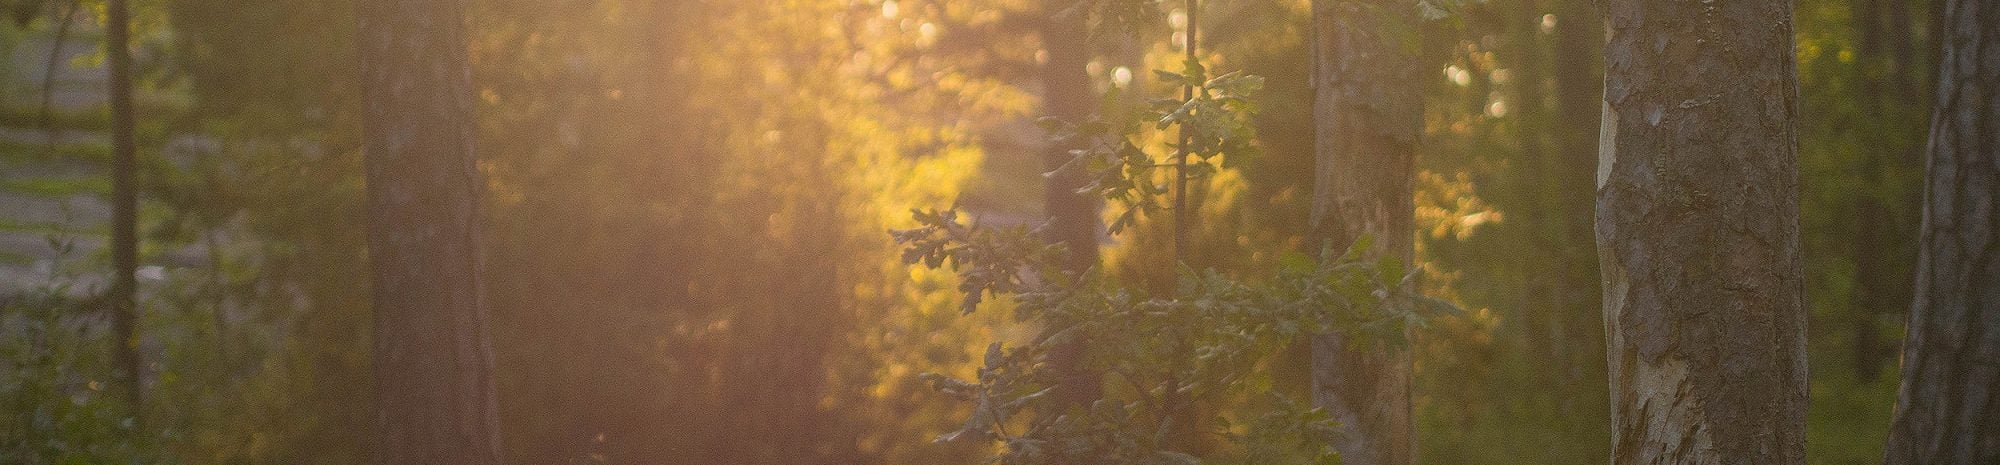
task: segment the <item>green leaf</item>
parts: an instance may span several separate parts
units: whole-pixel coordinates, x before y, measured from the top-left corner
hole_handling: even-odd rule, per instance
[[[989,369],[1000,367],[1004,362],[1004,357],[1002,349],[1003,346],[1001,342],[992,342],[987,349],[984,358],[984,366]]]
[[[1401,282],[1405,274],[1405,269],[1401,260],[1394,257],[1387,257],[1377,261],[1375,278],[1379,284],[1385,287],[1392,287]]]
[[[1206,66],[1200,61],[1199,57],[1190,57],[1183,60],[1184,70],[1184,82],[1190,85],[1196,85],[1206,81]]]

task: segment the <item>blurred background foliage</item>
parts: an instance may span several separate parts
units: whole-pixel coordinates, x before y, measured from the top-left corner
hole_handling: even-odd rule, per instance
[[[1021,0],[473,0],[468,20],[489,211],[489,276],[506,452],[517,463],[962,463],[989,452],[928,439],[958,428],[964,406],[930,392],[915,375],[929,370],[968,377],[985,342],[1026,336],[1001,310],[960,317],[949,272],[905,268],[884,230],[909,226],[908,208],[961,205],[980,223],[1033,225],[1041,222],[1041,43],[1037,25],[1068,2]],[[0,463],[362,463],[370,456],[369,320],[352,13],[348,0],[137,0],[144,257],[142,346],[148,359],[145,423],[126,420],[101,385],[111,370],[102,304],[106,188],[97,0],[6,0],[0,37],[0,267]],[[1434,321],[1415,338],[1420,459],[1429,463],[1594,463],[1609,455],[1603,344],[1592,220],[1602,31],[1592,0],[1466,1],[1419,33],[1432,68],[1418,195],[1419,255],[1435,276],[1425,291],[1461,302],[1469,314]],[[1916,208],[1935,48],[1932,1],[1798,0],[1804,226],[1812,326],[1809,450],[1814,464],[1877,462],[1891,409],[1918,212]],[[1231,159],[1196,189],[1195,267],[1248,277],[1300,249],[1312,186],[1306,0],[1210,0],[1202,15],[1208,66],[1267,77],[1256,122],[1258,153]],[[1165,4],[1138,12],[1150,27],[1093,24],[1089,72],[1106,105],[1167,89],[1146,70],[1176,67],[1184,14]],[[1105,269],[1125,282],[1171,284],[1169,221],[1146,219],[1105,247]],[[1303,369],[1273,368],[1279,390],[1303,386]]]

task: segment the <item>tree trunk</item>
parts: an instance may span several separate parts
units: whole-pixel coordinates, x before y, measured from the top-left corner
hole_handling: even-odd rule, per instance
[[[1888,270],[1895,247],[1887,242],[1889,213],[1880,200],[1873,198],[1861,198],[1857,206],[1859,223],[1853,237],[1853,259],[1858,275],[1854,284],[1854,313],[1851,317],[1852,345],[1852,367],[1856,381],[1865,384],[1875,382],[1879,377],[1884,354],[1883,342],[1879,340],[1878,314],[1895,300],[1890,295],[1894,292],[1889,283],[1897,281]],[[1879,165],[1871,158],[1864,166],[1873,165],[1866,169],[1868,173],[1879,172]]]
[[[1044,110],[1051,116],[1068,122],[1079,123],[1090,117],[1097,100],[1086,68],[1091,56],[1085,11],[1069,11],[1080,4],[1077,0],[1046,0],[1042,20],[1041,41],[1048,58],[1041,70]],[[1045,180],[1045,212],[1049,219],[1049,241],[1062,244],[1067,250],[1065,270],[1080,276],[1098,263],[1099,199],[1094,193],[1075,192],[1088,184],[1090,175],[1083,169],[1058,169],[1073,159],[1071,152],[1078,144],[1051,144],[1044,153],[1045,169],[1054,173]],[[1086,406],[1100,396],[1099,377],[1083,368],[1081,359],[1086,348],[1081,340],[1052,348],[1049,358],[1062,380],[1059,398],[1065,402]]]
[[[1313,1],[1312,83],[1314,91],[1315,192],[1310,218],[1310,243],[1342,249],[1364,236],[1373,238],[1365,259],[1413,262],[1414,228],[1413,174],[1415,149],[1423,110],[1421,83],[1424,75],[1411,51],[1417,24],[1415,5],[1408,2],[1319,0]],[[1368,465],[1412,463],[1414,451],[1410,395],[1411,359],[1408,349],[1377,341],[1352,341],[1346,333],[1318,335],[1312,341],[1312,389],[1314,403],[1339,423],[1340,434],[1331,440],[1347,464]]]
[[[1097,101],[1086,67],[1091,57],[1084,11],[1069,11],[1078,0],[1046,0],[1040,38],[1048,59],[1041,69],[1044,111],[1050,116],[1071,122],[1081,122],[1090,117]],[[1080,271],[1095,265],[1098,257],[1099,219],[1099,201],[1097,195],[1074,192],[1088,184],[1090,175],[1081,168],[1059,171],[1047,178],[1045,185],[1045,214],[1051,218],[1050,240],[1065,245],[1069,251],[1067,263],[1072,271]],[[1076,144],[1051,144],[1044,153],[1045,168],[1052,171],[1070,161]]]
[[[1990,2],[1952,0],[1946,2],[1938,94],[1931,129],[1918,268],[1902,367],[1903,378],[1886,452],[1887,464],[1983,464],[2000,462],[2000,194],[2000,124],[2000,61],[1993,58],[2000,50],[2000,7]]]
[[[109,0],[106,5],[106,47],[109,76],[109,98],[111,107],[113,158],[111,165],[112,175],[113,234],[111,243],[114,271],[110,300],[115,341],[116,376],[126,397],[134,419],[141,418],[143,410],[143,364],[139,350],[136,270],[138,253],[137,220],[137,168],[132,76],[129,32],[130,24],[126,0]]]
[[[1914,229],[1904,229],[1909,222],[1901,221],[1891,207],[1916,198],[1900,198],[1902,190],[1893,188],[1900,173],[1914,172],[1914,167],[1905,165],[1922,157],[1914,144],[1895,143],[1861,154],[1862,160],[1855,168],[1865,182],[1877,187],[1866,191],[1850,193],[1854,217],[1868,220],[1854,222],[1849,253],[1857,273],[1853,280],[1853,304],[1848,323],[1852,332],[1852,366],[1857,381],[1870,384],[1878,380],[1884,360],[1893,355],[1892,341],[1881,340],[1880,316],[1909,303],[1912,271],[1905,269],[1916,250],[1905,250],[1905,245],[1915,242]],[[1857,84],[1861,95],[1878,96],[1857,101],[1864,115],[1897,115],[1899,110],[1916,108],[1920,85],[1929,79],[1911,75],[1915,28],[1909,10],[1916,8],[1906,0],[1857,0],[1853,5],[1857,40],[1850,79]]]
[[[1578,213],[1591,210],[1593,204],[1594,170],[1598,138],[1596,127],[1601,110],[1601,66],[1603,23],[1593,0],[1559,0],[1552,7],[1556,22],[1552,32],[1556,123],[1550,130],[1556,133],[1556,162],[1552,164],[1551,184],[1542,188],[1553,192],[1550,220],[1559,224],[1560,243],[1554,246],[1561,267],[1551,273],[1559,280],[1551,298],[1560,316],[1549,336],[1554,342],[1556,360],[1563,365],[1563,382],[1588,388],[1565,390],[1570,393],[1591,395],[1564,396],[1560,404],[1565,414],[1579,413],[1576,404],[1596,397],[1603,385],[1587,381],[1603,375],[1594,358],[1603,342],[1596,313],[1601,308],[1598,271],[1594,251],[1592,218]],[[1594,407],[1581,412],[1598,412]]]
[[[1884,270],[1886,254],[1882,222],[1871,219],[1888,219],[1880,201],[1870,196],[1856,196],[1857,217],[1872,220],[1856,222],[1852,233],[1852,258],[1857,274],[1853,286],[1852,345],[1852,365],[1857,382],[1868,383],[1878,379],[1878,346],[1875,314],[1887,300],[1887,278],[1893,275]],[[1852,68],[1863,95],[1879,96],[1883,90],[1881,80],[1873,76],[1875,64],[1884,54],[1882,50],[1886,31],[1882,11],[1884,0],[1860,0],[1853,5],[1858,40],[1854,51],[1860,64]],[[1868,156],[1860,168],[1865,177],[1882,172],[1878,156]],[[1870,114],[1882,114],[1884,102],[1879,98],[1864,98],[1860,103]]]
[[[1616,0],[1609,2],[1610,36],[1606,51],[1606,86],[1597,193],[1597,238],[1605,285],[1604,298],[1613,417],[1613,464],[1804,464],[1804,426],[1807,391],[1795,125],[1797,92],[1789,1],[1683,2]]]
[[[481,237],[480,194],[483,183],[475,165],[471,90],[460,3],[452,0],[366,0],[357,5],[365,104],[364,122],[369,216],[369,252],[373,270],[376,406],[381,427],[378,464],[495,464],[500,462],[497,405],[492,377],[493,359],[481,286]]]

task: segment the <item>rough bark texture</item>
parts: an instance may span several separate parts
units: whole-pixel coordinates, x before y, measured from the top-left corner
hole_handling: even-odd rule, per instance
[[[139,350],[136,270],[138,254],[137,219],[137,170],[134,114],[129,29],[129,11],[125,0],[109,0],[106,5],[106,47],[109,76],[109,96],[113,128],[111,135],[113,147],[112,174],[113,236],[111,241],[114,275],[109,297],[115,340],[114,356],[119,384],[135,419],[143,412],[143,365]]]
[[[492,377],[493,359],[481,287],[480,206],[481,178],[475,167],[471,90],[460,3],[453,0],[367,0],[358,3],[360,48],[365,96],[366,172],[369,200],[369,250],[373,271],[376,395],[380,438],[378,464],[494,464],[500,462],[497,405]]]
[[[1616,0],[1609,3],[1609,40],[1606,51],[1606,85],[1597,196],[1597,234],[1602,270],[1613,422],[1612,464],[1804,464],[1804,426],[1807,391],[1804,308],[1799,247],[1795,117],[1797,95],[1789,0],[1707,1]]]
[[[1902,367],[1903,378],[1886,453],[1887,464],[2000,464],[2000,5],[1983,1],[1952,0],[1946,2],[1936,107],[1931,128],[1919,260]]]
[[[1048,58],[1041,70],[1044,108],[1048,115],[1068,122],[1081,122],[1089,118],[1097,101],[1087,70],[1090,54],[1085,12],[1073,10],[1078,0],[1046,0],[1040,40]],[[1050,222],[1047,231],[1052,242],[1063,244],[1067,250],[1065,270],[1080,275],[1097,264],[1100,223],[1100,201],[1095,194],[1075,192],[1089,183],[1089,174],[1083,169],[1057,170],[1075,158],[1071,153],[1078,144],[1051,144],[1044,152],[1045,168],[1054,173],[1045,180],[1045,212]],[[1101,395],[1099,376],[1084,369],[1081,358],[1087,347],[1080,341],[1055,347],[1049,356],[1062,379],[1058,397],[1065,402],[1087,406]]]
[[[1421,83],[1423,75],[1408,43],[1414,42],[1416,4],[1402,1],[1355,1],[1319,0],[1313,1],[1313,77],[1316,174],[1314,200],[1309,222],[1312,240],[1343,249],[1364,235],[1373,238],[1365,258],[1413,261],[1413,177],[1415,146],[1422,116]],[[1352,341],[1349,334],[1316,335],[1312,343],[1312,391],[1315,405],[1326,410],[1339,425],[1341,434],[1332,441],[1346,464],[1411,464],[1414,455],[1410,395],[1411,360],[1409,351],[1380,342]]]

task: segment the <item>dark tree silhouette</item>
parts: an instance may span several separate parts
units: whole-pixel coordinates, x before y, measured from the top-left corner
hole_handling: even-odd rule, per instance
[[[457,1],[369,0],[357,4],[364,95],[365,159],[369,217],[368,247],[373,269],[376,406],[381,424],[378,464],[494,464],[501,463],[492,352],[481,286],[481,177],[475,165],[472,96],[461,6]]]
[[[137,166],[133,98],[132,60],[130,52],[130,22],[129,9],[125,0],[109,0],[106,4],[106,53],[109,71],[109,94],[112,122],[112,178],[113,232],[111,246],[114,274],[109,301],[113,314],[116,373],[135,419],[143,416],[143,363],[139,349],[137,291],[136,276],[138,257],[137,216]]]
[[[1076,9],[1081,3],[1076,0],[1046,0],[1043,6],[1041,41],[1048,58],[1041,70],[1044,110],[1049,116],[1072,122],[1080,122],[1090,117],[1096,100],[1086,68],[1091,56],[1085,12]],[[1045,148],[1044,165],[1051,173],[1045,181],[1045,213],[1049,218],[1048,239],[1065,247],[1068,254],[1065,263],[1066,271],[1080,275],[1098,263],[1099,201],[1097,194],[1076,192],[1089,183],[1087,169],[1061,169],[1073,159],[1071,151],[1080,148],[1074,143],[1055,143]],[[1065,401],[1085,405],[1099,396],[1099,378],[1081,367],[1082,341],[1057,346],[1050,355],[1051,362],[1060,367],[1064,379],[1060,397]]]
[[[1936,108],[1932,121],[1914,302],[1910,311],[1902,367],[1902,381],[1884,461],[1889,464],[1967,464],[2000,462],[2000,375],[2000,289],[2000,141],[1995,141],[1995,124],[2000,122],[2000,60],[1992,59],[2000,50],[2000,7],[1988,2],[1954,0],[1946,2]]]

